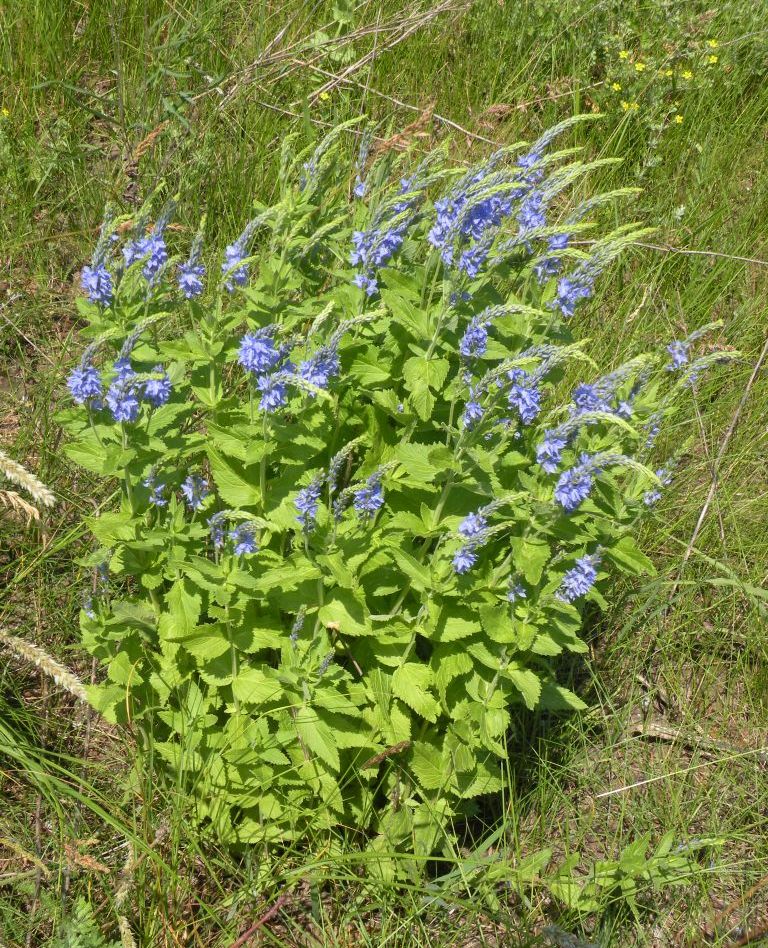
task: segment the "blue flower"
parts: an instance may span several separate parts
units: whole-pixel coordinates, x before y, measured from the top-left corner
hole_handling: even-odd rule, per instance
[[[368,231],[355,231],[352,235],[353,248],[350,253],[350,262],[361,269],[353,280],[353,284],[363,289],[369,297],[376,292],[378,287],[375,277],[375,270],[385,266],[402,244],[410,221],[407,217],[394,224],[386,220],[374,221]],[[396,218],[398,211],[398,205],[390,209]]]
[[[256,387],[261,393],[260,408],[265,411],[270,412],[282,407],[288,402],[288,386],[285,377],[282,373],[271,375],[260,375],[256,381]]]
[[[167,249],[163,235],[163,226],[160,222],[152,234],[140,237],[126,244],[123,250],[124,264],[128,267],[141,260],[146,261],[142,271],[143,275],[151,283],[168,259]]]
[[[470,322],[460,342],[459,347],[460,354],[465,358],[481,357],[486,353],[488,339],[487,322],[475,316]]]
[[[330,379],[338,375],[340,370],[340,364],[337,351],[333,348],[325,348],[320,350],[309,359],[299,364],[298,369],[299,377],[316,386],[324,389],[328,387]]]
[[[610,411],[610,407],[606,399],[600,392],[596,386],[586,383],[581,383],[574,389],[573,396],[574,409],[572,409],[572,414],[577,415],[587,412],[594,411]]]
[[[522,583],[518,581],[511,581],[507,594],[507,598],[510,603],[514,603],[519,599],[527,599],[527,593]]]
[[[83,362],[70,373],[67,384],[74,400],[78,404],[84,404],[90,401],[99,399],[102,393],[101,375],[91,363]]]
[[[465,273],[470,279],[474,279],[479,273],[482,267],[489,255],[492,245],[492,240],[476,241],[473,245],[462,252],[460,257],[458,266],[459,270]]]
[[[81,273],[81,284],[83,291],[87,293],[88,297],[91,302],[106,306],[112,301],[113,289],[112,277],[103,262],[96,264],[84,266]]]
[[[557,292],[553,305],[561,310],[565,317],[569,318],[574,315],[576,306],[579,300],[589,298],[592,294],[592,280],[585,278],[577,280],[573,277],[563,277],[558,281]]]
[[[458,574],[464,574],[470,570],[475,564],[477,560],[477,555],[470,546],[463,546],[454,554],[453,561],[453,565],[454,571]]]
[[[470,400],[466,403],[462,418],[462,422],[465,428],[470,429],[479,422],[481,421],[484,415],[484,410],[481,404],[470,393]]]
[[[225,528],[226,516],[225,512],[221,511],[212,515],[207,521],[210,531],[211,541],[216,549],[220,549],[224,546],[225,538]]]
[[[200,475],[193,474],[188,477],[181,486],[181,491],[184,496],[189,507],[193,510],[199,510],[202,506],[204,501],[210,492],[207,481]]]
[[[556,256],[547,256],[534,265],[534,271],[540,284],[545,283],[549,278],[557,275],[560,270],[562,263],[561,259]],[[548,250],[551,252],[566,249],[570,238],[570,234],[564,233],[551,236],[548,240]]]
[[[549,430],[545,432],[543,441],[536,448],[536,459],[539,464],[546,472],[551,474],[557,471],[561,458],[562,452],[567,445],[567,437],[560,435],[556,430]]]
[[[230,293],[238,286],[243,286],[247,283],[248,275],[248,264],[240,264],[248,255],[247,249],[238,241],[225,247],[225,258],[222,264],[222,272],[226,277],[224,285]]]
[[[144,385],[144,396],[153,406],[158,407],[162,406],[169,400],[172,388],[170,379],[167,372],[163,372],[162,366],[158,365],[152,370],[156,373],[162,373],[162,377],[148,380]]]
[[[255,529],[253,524],[249,522],[239,523],[234,529],[229,532],[229,537],[233,544],[233,548],[235,555],[253,554],[258,548],[255,537]]]
[[[540,181],[544,174],[544,169],[533,167],[542,161],[542,154],[535,150],[519,157],[517,161],[517,166],[527,172],[524,177],[527,183],[534,185]]]
[[[381,482],[381,475],[375,472],[368,480],[366,486],[361,488],[355,492],[353,502],[354,508],[361,517],[371,517],[384,505],[384,494]]]
[[[523,238],[529,231],[546,226],[546,206],[542,194],[537,191],[531,191],[522,201],[517,217],[520,227],[518,238]]]
[[[673,340],[666,348],[671,358],[671,362],[667,367],[667,371],[673,371],[682,368],[689,360],[689,352],[690,348],[688,343],[684,341]]]
[[[241,341],[238,353],[238,361],[246,370],[256,373],[263,373],[273,368],[280,359],[280,352],[275,347],[270,330],[261,330],[255,333],[247,333]]]
[[[306,487],[299,491],[294,502],[296,508],[298,512],[297,519],[302,525],[305,531],[309,532],[316,518],[317,514],[323,481],[322,477],[317,477]]]
[[[643,495],[643,503],[650,507],[656,504],[662,498],[662,492],[658,487],[654,487]],[[666,468],[661,468],[656,471],[656,475],[661,481],[663,486],[668,486],[672,480],[672,473],[670,469]]]
[[[143,484],[150,492],[149,500],[149,504],[159,507],[167,506],[168,502],[164,495],[167,485],[163,482],[158,482],[154,474],[150,474],[147,478],[144,479]]]
[[[477,537],[483,534],[487,527],[487,521],[480,513],[470,513],[461,523],[458,528],[459,534],[467,539]]]
[[[535,385],[534,378],[522,369],[513,369],[508,372],[508,379],[513,383],[508,394],[509,405],[517,410],[523,424],[529,424],[537,417],[541,408],[541,393]]]
[[[135,376],[135,372],[131,365],[130,358],[126,356],[122,356],[115,360],[113,368],[116,374],[116,381],[125,381]]]
[[[561,601],[570,603],[587,594],[593,586],[597,577],[597,568],[600,564],[601,559],[600,554],[586,555],[576,560],[574,567],[566,572],[562,580],[561,585],[556,595]]]
[[[116,422],[134,422],[138,417],[140,410],[140,404],[132,378],[130,376],[123,379],[119,378],[110,385],[106,395],[106,402]]]
[[[556,485],[554,492],[555,499],[568,514],[577,509],[588,496],[593,485],[592,469],[588,466],[589,458],[583,455],[581,464],[562,473]]]
[[[178,270],[178,284],[183,294],[188,299],[192,299],[200,295],[204,288],[202,279],[205,273],[205,266],[190,259],[186,262],[179,265]]]

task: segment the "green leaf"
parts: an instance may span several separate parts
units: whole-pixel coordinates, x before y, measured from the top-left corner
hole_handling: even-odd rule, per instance
[[[514,537],[511,542],[514,556],[514,565],[517,570],[522,573],[529,584],[536,586],[539,582],[543,573],[543,569],[551,554],[549,544],[539,538],[527,537]]]
[[[432,416],[435,404],[435,400],[427,385],[423,383],[412,389],[410,400],[417,414],[422,421],[428,421]]]
[[[413,743],[410,768],[421,786],[426,790],[436,790],[442,788],[447,780],[441,752],[431,744],[422,741]]]
[[[79,442],[69,443],[64,446],[64,453],[76,463],[87,470],[103,475],[113,474],[117,469],[118,460],[123,451],[119,445],[113,444],[102,445],[94,437],[88,441],[84,434]]]
[[[534,672],[515,663],[510,663],[504,673],[505,677],[509,679],[520,693],[527,708],[532,711],[537,705],[542,691],[542,685],[540,679]]]
[[[643,553],[639,549],[633,537],[625,536],[618,543],[606,549],[606,557],[614,561],[622,571],[632,575],[655,574],[656,570],[651,560]]]
[[[435,626],[434,639],[443,643],[449,643],[472,636],[480,630],[480,622],[472,610],[451,606],[450,613],[447,607],[443,609]]]
[[[377,351],[373,348],[369,348],[354,360],[349,369],[349,374],[360,381],[363,386],[367,386],[381,384],[389,381],[391,374],[391,365],[379,361]]]
[[[540,703],[540,707],[549,710],[557,711],[562,710],[573,710],[575,711],[584,710],[587,706],[578,696],[568,689],[550,680],[543,683],[541,691]]]
[[[166,600],[170,610],[160,616],[158,627],[161,637],[170,640],[182,639],[188,636],[196,629],[200,614],[202,601],[200,595],[189,591],[185,579],[177,580],[166,595]]]
[[[440,709],[438,702],[426,689],[432,684],[433,678],[431,669],[427,666],[412,662],[407,662],[396,669],[392,677],[392,690],[395,695],[419,715],[434,723],[437,719]]]
[[[500,606],[488,605],[482,605],[479,610],[480,617],[483,627],[492,641],[502,644],[509,644],[516,643],[519,637],[516,628],[516,624],[510,615],[508,609]]]
[[[328,627],[336,628],[341,635],[348,635],[357,636],[370,634],[372,630],[372,625],[366,609],[350,590],[337,589],[334,593],[332,598],[320,608],[319,613],[320,620]]]
[[[307,707],[302,707],[296,713],[294,720],[299,737],[304,746],[315,754],[337,773],[340,768],[340,762],[338,752],[331,729],[321,720],[314,709]]]
[[[428,458],[435,445],[428,445],[404,442],[398,445],[395,451],[395,458],[402,464],[403,471],[409,479],[431,484],[440,470]]]
[[[234,507],[243,507],[259,505],[261,498],[261,494],[258,486],[259,478],[259,468],[254,465],[250,468],[235,460],[226,459],[214,449],[209,446],[207,450],[212,476],[221,497],[226,503]]]
[[[406,361],[403,367],[403,375],[408,389],[413,392],[426,385],[436,391],[440,391],[444,383],[451,364],[446,359],[436,358],[428,359],[424,356],[414,356]]]
[[[412,555],[401,549],[392,548],[392,553],[399,567],[406,576],[408,576],[414,589],[421,592],[430,589],[432,585],[431,575],[428,567],[420,563]]]
[[[282,688],[278,681],[267,676],[264,671],[254,667],[249,667],[240,670],[232,682],[232,688],[234,697],[243,703],[259,705],[276,700],[282,694]]]

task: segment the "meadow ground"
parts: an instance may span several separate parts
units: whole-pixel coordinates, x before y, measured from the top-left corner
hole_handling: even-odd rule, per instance
[[[0,13],[0,446],[40,475],[61,500],[42,525],[25,528],[10,513],[0,519],[0,626],[43,646],[86,680],[97,671],[78,648],[77,615],[87,572],[75,564],[83,549],[82,516],[101,500],[93,483],[66,460],[54,415],[64,399],[63,378],[77,355],[77,274],[91,252],[106,199],[133,207],[162,180],[179,195],[179,226],[192,232],[206,209],[211,243],[222,247],[247,219],[253,199],[270,199],[282,138],[294,131],[302,142],[324,127],[366,112],[387,147],[427,148],[446,141],[457,160],[484,155],[496,144],[527,138],[573,112],[602,111],[605,119],[580,127],[576,135],[590,157],[621,157],[589,187],[639,186],[631,214],[658,231],[608,272],[582,318],[589,353],[611,365],[646,344],[678,337],[716,318],[725,322],[717,342],[744,353],[704,403],[698,398],[670,440],[691,438],[681,472],[641,537],[659,575],[615,587],[608,610],[591,622],[589,659],[570,670],[590,708],[564,720],[535,717],[513,743],[506,803],[484,827],[480,818],[451,864],[435,867],[430,887],[413,890],[362,886],[353,855],[316,849],[284,853],[265,876],[259,855],[226,852],[188,832],[172,794],[150,779],[131,780],[131,740],[79,709],[34,668],[5,654],[0,669],[0,946],[88,944],[57,934],[85,898],[105,936],[116,940],[121,915],[139,946],[231,945],[274,906],[278,908],[254,936],[274,945],[758,945],[768,929],[768,712],[766,384],[768,29],[752,2],[545,0],[268,2],[264,0],[5,0]],[[595,910],[579,912],[543,884],[513,895],[479,883],[467,867],[472,852],[492,849],[516,860],[550,847],[554,865],[578,853],[577,878],[644,838],[656,845],[667,831],[679,846],[704,837],[718,838],[685,886],[640,887],[635,914],[619,888],[609,889]]]

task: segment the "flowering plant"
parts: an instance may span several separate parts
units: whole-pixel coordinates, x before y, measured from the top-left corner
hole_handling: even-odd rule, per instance
[[[587,650],[580,637],[582,603],[603,601],[598,589],[611,569],[636,574],[652,568],[631,537],[634,522],[657,499],[668,470],[647,464],[656,434],[691,381],[724,353],[694,356],[698,335],[600,374],[572,337],[571,320],[602,269],[639,234],[627,225],[581,249],[573,243],[591,213],[627,192],[594,196],[570,208],[565,190],[596,166],[552,146],[573,120],[552,128],[530,147],[509,146],[469,169],[456,170],[433,154],[393,185],[391,155],[371,161],[366,133],[352,175],[340,159],[340,128],[313,150],[284,158],[279,201],[258,212],[215,267],[203,263],[202,230],[185,259],[175,258],[164,239],[170,204],[151,228],[143,215],[118,254],[118,221],[107,219],[92,262],[83,271],[87,346],[68,383],[76,406],[61,413],[73,460],[120,485],[120,506],[88,520],[97,545],[84,562],[98,569],[99,589],[80,613],[84,645],[106,665],[106,681],[90,689],[94,705],[112,721],[130,724],[191,794],[197,816],[226,841],[286,840],[318,827],[354,826],[381,855],[393,847],[428,856],[475,797],[499,790],[506,735],[524,709],[582,708],[581,699],[556,681],[557,655]],[[571,389],[564,381],[575,367],[592,379]]]

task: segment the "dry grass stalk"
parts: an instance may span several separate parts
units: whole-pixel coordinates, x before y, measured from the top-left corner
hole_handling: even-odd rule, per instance
[[[15,491],[0,490],[0,503],[14,515],[15,519],[24,521],[25,525],[29,526],[33,520],[39,521],[40,517],[40,513],[36,507],[25,500]]]
[[[24,488],[32,497],[35,501],[49,507],[55,504],[55,495],[35,476],[29,472],[20,464],[0,450],[0,472],[9,480]]]
[[[118,924],[120,935],[122,948],[137,948],[136,943],[133,937],[127,918],[121,914],[118,918]]]
[[[0,630],[0,644],[17,657],[33,665],[50,678],[59,686],[81,701],[87,703],[86,689],[82,682],[68,669],[37,645],[25,641]]]
[[[430,103],[416,120],[403,128],[402,131],[381,142],[373,143],[372,152],[376,154],[392,150],[399,151],[406,151],[416,140],[430,137],[431,133],[428,129],[432,121],[434,103]]]

